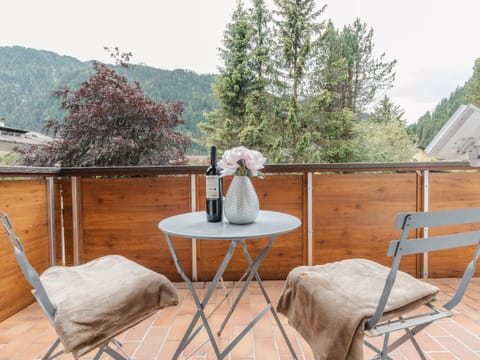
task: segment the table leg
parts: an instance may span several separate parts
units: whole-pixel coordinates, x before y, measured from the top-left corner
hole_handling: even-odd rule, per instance
[[[266,291],[262,280],[259,275],[257,271],[258,267],[251,271],[253,271],[256,279],[264,297],[267,303],[267,304],[271,305],[270,309],[272,314],[289,349],[293,357],[293,359],[297,359],[295,352],[291,343],[286,333],[274,308],[271,303],[271,301]],[[242,240],[241,243],[244,254],[249,264],[253,264],[252,260],[248,251],[248,249],[244,240]]]
[[[249,256],[247,259],[249,266],[244,274],[249,273],[239,293],[233,302],[230,309],[227,314],[218,331],[217,330],[217,334],[220,335],[230,318],[238,304],[240,300],[243,296],[248,286],[256,272],[273,243],[275,239],[274,235],[254,261],[251,261],[251,258]],[[245,244],[245,240],[241,240],[241,245]]]
[[[209,325],[207,317],[205,316],[204,309],[213,293],[216,288],[216,286],[229,263],[234,253],[237,244],[237,240],[232,240],[228,250],[223,259],[202,301],[201,302],[189,277],[185,273],[181,265],[170,237],[169,234],[165,233],[166,240],[173,259],[178,271],[182,278],[186,283],[196,305],[197,310],[174,355],[172,359],[176,360],[188,345],[199,332],[203,326],[207,332],[207,333],[216,355],[218,359],[223,359],[227,354],[225,351],[221,354],[216,341],[214,335]],[[194,331],[193,331],[199,319],[201,318],[203,325],[201,325]]]

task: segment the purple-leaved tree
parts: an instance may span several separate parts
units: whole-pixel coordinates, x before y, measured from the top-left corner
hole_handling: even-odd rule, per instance
[[[48,120],[44,127],[53,133],[56,140],[42,147],[24,147],[14,149],[21,154],[19,164],[33,166],[52,166],[59,163],[63,166],[72,167],[156,165],[185,163],[186,148],[192,142],[189,138],[175,131],[175,127],[183,121],[179,118],[184,110],[182,102],[174,101],[157,102],[146,98],[138,82],[131,86],[125,77],[119,75],[105,64],[95,62],[93,66],[95,73],[75,91],[65,88],[57,91],[52,95],[60,99],[62,108],[67,111],[63,120]]]

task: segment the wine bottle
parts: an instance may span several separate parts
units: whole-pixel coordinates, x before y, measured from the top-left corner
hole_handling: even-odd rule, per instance
[[[212,146],[210,152],[210,165],[206,172],[206,205],[207,221],[212,222],[218,222],[222,221],[223,209],[222,203],[223,199],[222,178],[220,178],[220,169],[216,166],[217,158],[217,150],[216,146]]]

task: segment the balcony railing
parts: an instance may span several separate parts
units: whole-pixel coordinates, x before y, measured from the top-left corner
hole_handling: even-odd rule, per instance
[[[180,280],[163,237],[157,228],[158,220],[178,213],[204,210],[205,187],[204,166],[163,166],[159,167],[96,168],[46,168],[0,167],[0,210],[8,213],[23,242],[33,266],[40,272],[52,264],[77,264],[111,253],[121,254],[165,275],[174,281]],[[284,279],[292,267],[304,264],[316,264],[354,257],[368,258],[389,265],[386,251],[388,242],[399,236],[393,227],[394,216],[401,211],[417,211],[480,206],[480,172],[463,162],[411,163],[390,164],[308,164],[272,165],[266,167],[264,179],[252,178],[262,209],[287,212],[302,219],[302,228],[278,238],[261,267],[260,274],[265,279]],[[28,286],[21,276],[5,237],[1,232],[0,242],[0,321],[32,302]],[[188,241],[176,238],[175,243],[186,272],[195,279],[206,280],[211,278],[226,248],[224,243],[196,240]],[[454,250],[434,255],[406,258],[401,269],[419,277],[457,277],[468,259],[460,252]],[[225,279],[237,279],[247,264],[235,258],[225,273]],[[256,253],[264,239],[250,242],[252,254]],[[227,176],[223,186],[227,190],[230,180]]]

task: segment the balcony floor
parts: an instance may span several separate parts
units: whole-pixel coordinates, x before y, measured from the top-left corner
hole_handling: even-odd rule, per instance
[[[418,335],[419,342],[429,359],[480,359],[480,278],[473,279],[466,296],[457,308],[458,312],[452,319],[444,319],[429,327]],[[126,351],[136,360],[170,359],[194,313],[194,303],[183,283],[176,283],[181,301],[178,306],[167,308],[117,337],[123,344]],[[55,334],[36,302],[19,313],[0,323],[0,360],[23,360],[40,359],[55,339]],[[268,360],[279,359],[284,360],[292,358],[270,314],[267,314],[237,346],[229,356],[229,360]],[[264,307],[264,299],[257,284],[253,282],[220,338],[220,347],[237,334],[250,318]],[[286,318],[280,315],[299,359],[313,359],[309,346],[287,323]],[[419,359],[412,345],[406,344],[390,355],[395,359]],[[458,279],[437,279],[428,281],[441,288],[440,299],[452,291],[452,287],[458,283]],[[265,281],[266,287],[274,305],[282,289],[283,281]],[[199,349],[191,359],[215,359],[211,346],[207,344]],[[225,301],[211,318],[215,329],[228,309],[228,305]],[[224,290],[219,288],[211,299],[212,307],[221,297]],[[189,348],[199,343],[201,339],[207,339],[204,330]],[[207,288],[207,283],[195,283],[200,292]],[[69,353],[57,359],[74,359]],[[365,349],[365,359],[373,354],[369,349]],[[93,352],[81,359],[92,359]],[[233,282],[226,282],[227,287],[231,287]]]

